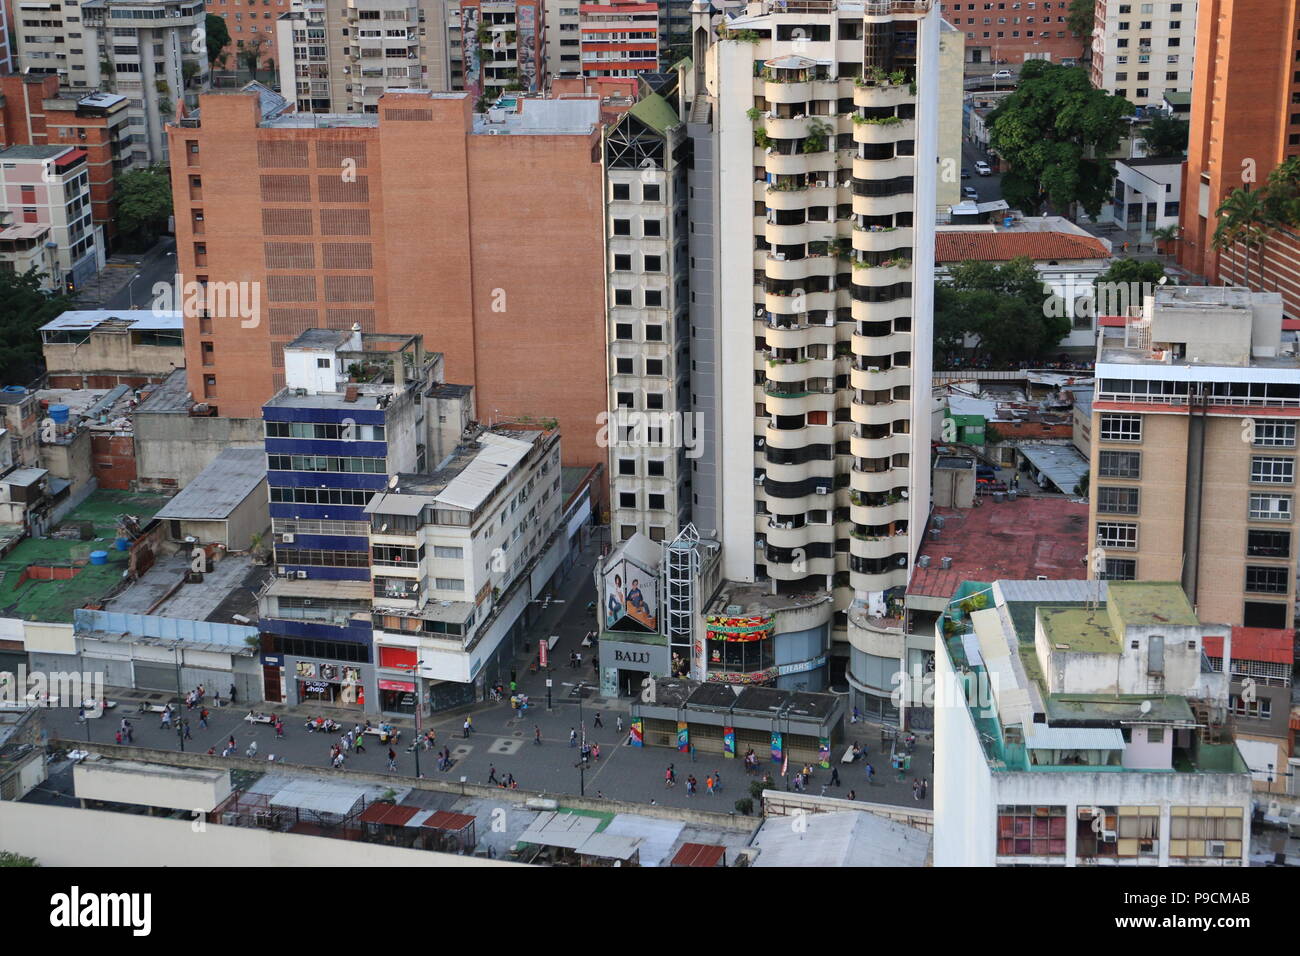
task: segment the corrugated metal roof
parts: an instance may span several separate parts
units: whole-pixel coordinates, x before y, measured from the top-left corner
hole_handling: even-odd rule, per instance
[[[1082,602],[1093,601],[1104,603],[1107,596],[1107,581],[1067,580],[999,580],[994,583],[995,594],[999,599],[997,603],[1008,603],[1027,602],[1048,604],[1059,602]]]
[[[1038,471],[1042,473],[1065,494],[1072,494],[1076,486],[1089,469],[1089,462],[1071,445],[1022,445],[1018,449]]]
[[[299,779],[292,781],[276,793],[269,801],[270,806],[294,808],[343,816],[348,815],[367,792],[362,788],[315,779]]]
[[[179,520],[221,520],[227,518],[266,478],[266,456],[260,448],[226,448],[175,497],[156,514],[155,518]]]
[[[498,485],[508,477],[511,471],[531,450],[533,443],[489,433],[480,437],[481,450],[475,457],[434,499],[437,503],[472,511],[484,502]]]
[[[115,321],[127,323],[133,331],[157,330],[183,331],[183,315],[181,311],[142,309],[138,310],[80,310],[66,311],[41,327],[41,331],[91,331],[106,321]]]
[[[1122,733],[1118,728],[1089,728],[1055,727],[1045,724],[1025,724],[1024,730],[1026,747],[1030,749],[1074,750],[1124,750],[1125,744]]]
[[[989,673],[1002,726],[1023,725],[1028,723],[1029,701],[1028,691],[1020,684],[1011,655],[1011,646],[1004,631],[1000,614],[995,607],[972,612],[971,619],[974,626],[985,667]]]
[[[598,818],[576,814],[561,814],[554,812],[545,812],[540,814],[521,836],[519,842],[545,846],[553,846],[571,849],[577,849],[593,835],[601,822]]]

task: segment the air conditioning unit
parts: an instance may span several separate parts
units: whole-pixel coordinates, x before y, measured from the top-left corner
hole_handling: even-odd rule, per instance
[[[299,579],[305,579],[308,577],[308,573],[304,570],[300,570],[296,572],[296,577]]]
[[[1210,857],[1216,857],[1221,858],[1225,856],[1226,845],[1224,841],[1207,841],[1206,846],[1206,855]]]
[[[754,482],[756,485],[760,485],[764,482],[765,478],[765,474],[760,474],[755,476]]]
[[[281,539],[282,543],[294,543],[294,535],[290,533],[282,534]]]
[[[786,257],[784,253],[773,253],[772,256],[773,260],[778,261],[785,261]]]
[[[816,486],[815,493],[819,495],[825,495],[830,493],[830,489],[825,486]]]
[[[288,570],[284,567],[277,567],[277,573],[279,577],[285,577],[289,574]]]
[[[1108,843],[1112,844],[1117,842],[1117,832],[1113,830],[1101,830],[1101,843]]]

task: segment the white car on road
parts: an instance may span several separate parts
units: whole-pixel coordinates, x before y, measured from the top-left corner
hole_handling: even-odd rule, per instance
[[[995,80],[1012,79],[1014,78],[1012,72],[1004,69],[994,72],[990,77]]]
[[[992,170],[988,163],[984,161],[977,161],[975,164],[975,170],[978,175],[983,176],[988,176],[992,175]]]

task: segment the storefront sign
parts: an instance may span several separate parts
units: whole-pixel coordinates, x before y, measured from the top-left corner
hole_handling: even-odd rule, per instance
[[[735,755],[735,733],[734,728],[728,727],[723,727],[724,757],[728,759],[734,759]]]
[[[824,654],[813,660],[782,665],[778,666],[777,671],[778,676],[782,676],[815,670],[825,665],[828,659],[827,655]]]
[[[646,672],[655,676],[669,676],[670,654],[667,644],[645,644],[621,641],[601,640],[599,644],[601,662],[624,670]]]
[[[381,690],[403,691],[413,693],[415,689],[414,683],[408,682],[380,679],[377,684]]]
[[[630,742],[633,747],[643,747],[643,721],[639,718],[632,721],[630,727]]]
[[[302,661],[298,661],[296,665],[296,674],[299,678],[308,679],[313,679],[317,677],[317,670],[315,662]]]
[[[326,693],[329,689],[329,684],[322,682],[309,682],[304,684],[304,691],[307,693],[314,693],[319,694]]]
[[[783,742],[782,735],[778,732],[771,733],[771,753],[773,762],[781,762],[783,754]]]
[[[677,727],[677,749],[681,752],[687,752],[689,749],[689,732],[687,723],[679,721]]]

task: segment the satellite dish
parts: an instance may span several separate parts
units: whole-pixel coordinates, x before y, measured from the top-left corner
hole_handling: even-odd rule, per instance
[[[397,475],[391,475],[388,482],[388,487],[393,490],[397,486],[399,479]]]
[[[1142,714],[1148,714],[1152,708],[1152,704],[1150,700],[1143,700],[1140,706],[1140,710]]]

